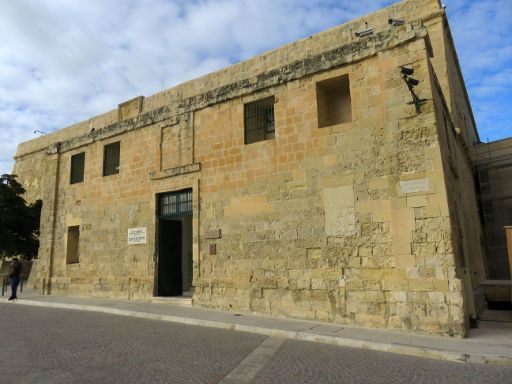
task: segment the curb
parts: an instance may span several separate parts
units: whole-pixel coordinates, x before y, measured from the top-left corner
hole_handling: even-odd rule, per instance
[[[190,318],[185,317],[152,313],[119,309],[99,306],[26,300],[17,301],[17,304],[41,307],[87,311],[130,317],[162,321],[220,329],[237,331],[270,336],[275,336],[295,340],[314,342],[375,351],[388,352],[418,357],[455,362],[487,364],[492,365],[512,365],[512,356],[469,354],[460,352],[413,346],[396,343],[384,343],[361,340],[344,337],[320,335],[308,332],[283,330],[218,321]],[[8,303],[7,299],[1,298],[0,303]]]

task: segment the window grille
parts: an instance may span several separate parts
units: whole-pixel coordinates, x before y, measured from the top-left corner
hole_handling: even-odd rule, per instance
[[[192,190],[187,190],[178,192],[164,194],[160,196],[159,213],[160,217],[168,217],[177,216],[192,215]]]
[[[79,183],[84,181],[84,172],[85,154],[84,152],[73,155],[71,158],[70,182],[70,184]]]
[[[255,143],[254,142],[266,140],[274,138],[275,134],[274,107],[274,97],[269,98],[245,104],[244,109],[245,144]]]
[[[116,142],[111,144],[105,145],[104,150],[103,172],[103,176],[113,175],[119,173],[120,146],[120,142]]]

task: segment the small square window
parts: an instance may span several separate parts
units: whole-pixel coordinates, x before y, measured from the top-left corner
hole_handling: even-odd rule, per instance
[[[352,121],[351,100],[349,79],[347,75],[326,80],[316,83],[317,98],[318,124],[319,128]]]
[[[70,182],[70,184],[80,183],[84,181],[84,172],[85,154],[84,152],[73,155],[71,158]]]
[[[68,229],[67,243],[66,262],[68,264],[72,264],[79,263],[79,248],[80,226],[69,226]]]
[[[250,144],[259,141],[268,140],[275,137],[274,103],[274,97],[264,99],[245,104],[244,109],[244,122],[245,144]]]
[[[120,156],[120,142],[116,142],[104,146],[104,150],[103,169],[103,176],[113,175],[119,173]]]

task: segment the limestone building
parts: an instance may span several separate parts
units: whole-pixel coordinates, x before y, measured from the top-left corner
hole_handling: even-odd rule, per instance
[[[482,239],[472,167],[473,147],[479,140],[444,9],[437,0],[406,0],[374,13],[148,97],[139,97],[120,104],[117,109],[19,145],[14,168],[30,199],[43,199],[39,259],[34,286],[46,293],[149,299],[156,296],[193,295],[193,304],[235,311],[246,311],[431,334],[466,335],[469,317],[478,315],[473,293],[485,277]]]

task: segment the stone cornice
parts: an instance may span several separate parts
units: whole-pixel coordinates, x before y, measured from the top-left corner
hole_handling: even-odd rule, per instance
[[[105,127],[60,143],[60,152],[67,152],[87,145],[161,122],[179,120],[179,116],[187,112],[196,111],[223,102],[287,83],[308,76],[331,69],[358,62],[386,50],[420,39],[427,39],[427,29],[419,22],[412,22],[399,28],[390,28],[350,43],[345,44],[317,55],[313,55],[280,67],[259,73],[243,80],[231,83],[191,97],[176,100],[168,105],[142,114],[137,117],[109,125]],[[58,145],[54,144],[43,148],[26,153],[18,154],[15,159],[21,158],[40,151],[46,150],[48,154],[55,154],[58,150]]]

